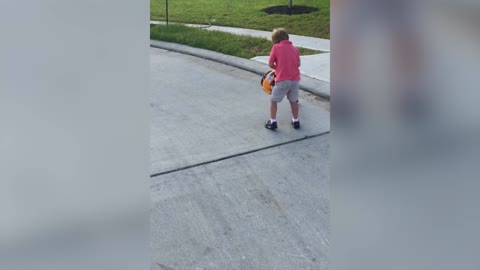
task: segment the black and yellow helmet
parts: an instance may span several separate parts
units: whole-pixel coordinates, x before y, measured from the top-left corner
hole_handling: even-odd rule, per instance
[[[275,83],[275,72],[274,70],[270,70],[263,76],[260,83],[262,87],[263,91],[264,91],[268,94],[271,95],[273,87],[274,87]]]

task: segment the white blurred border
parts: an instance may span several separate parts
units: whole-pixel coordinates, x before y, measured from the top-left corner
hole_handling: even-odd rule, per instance
[[[332,0],[331,24],[332,162],[331,176],[332,182],[331,222],[332,234],[332,269],[478,269],[480,265],[476,253],[480,235],[478,231],[480,223],[478,192],[480,188],[478,165],[480,150],[480,106],[480,76],[480,3],[476,1],[426,1]]]
[[[149,39],[149,1],[117,1],[107,0],[61,1],[51,0],[29,1],[0,1],[0,31],[2,35],[0,46],[0,257],[0,269],[146,269],[149,265],[148,239],[149,207],[149,113],[148,109]]]

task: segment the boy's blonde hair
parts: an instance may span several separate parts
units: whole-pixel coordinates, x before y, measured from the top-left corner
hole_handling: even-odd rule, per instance
[[[277,28],[273,30],[272,35],[272,42],[275,44],[280,42],[284,40],[289,40],[289,36],[287,32],[284,28]]]

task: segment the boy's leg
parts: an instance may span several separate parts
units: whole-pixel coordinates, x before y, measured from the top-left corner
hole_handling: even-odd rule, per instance
[[[291,123],[294,129],[299,129],[300,127],[300,122],[298,118],[298,103],[295,101],[290,101],[291,108],[292,112],[292,121]]]
[[[270,101],[270,118],[272,119],[276,119],[277,109],[277,103],[281,102],[288,90],[288,85],[285,84],[285,82],[277,82],[273,89]]]
[[[276,119],[277,109],[277,103],[278,102],[270,100],[270,118],[272,119]]]
[[[299,91],[299,82],[297,81],[291,81],[291,88],[287,95],[287,97],[290,103],[292,114],[293,119],[298,119],[299,109],[298,103]]]
[[[290,103],[293,119],[298,119],[299,107],[297,101],[290,101]]]
[[[265,128],[270,129],[272,130],[277,128],[276,116],[277,112],[277,103],[282,101],[282,100],[286,93],[288,89],[289,88],[285,88],[285,84],[282,82],[277,82],[273,89],[271,98],[270,103],[270,118],[265,125]]]
[[[265,123],[264,127],[268,129],[273,130],[277,128],[276,116],[277,110],[277,102],[272,100],[270,102],[270,119]]]

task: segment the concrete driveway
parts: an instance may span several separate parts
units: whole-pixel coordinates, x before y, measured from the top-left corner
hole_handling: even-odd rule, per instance
[[[302,125],[301,130],[294,130],[290,125],[290,111],[286,99],[279,106],[279,128],[275,131],[266,130],[263,125],[268,118],[268,96],[260,88],[258,75],[204,59],[151,48],[151,186],[152,204],[151,215],[152,269],[327,269],[328,262],[329,218],[329,112],[317,97],[302,92],[300,99],[300,117]]]

